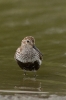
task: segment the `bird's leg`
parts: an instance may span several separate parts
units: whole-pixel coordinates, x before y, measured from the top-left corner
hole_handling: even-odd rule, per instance
[[[26,75],[26,70],[24,73],[25,77]]]
[[[26,70],[24,70],[24,74],[26,77]]]
[[[34,77],[37,77],[36,70],[34,70]]]

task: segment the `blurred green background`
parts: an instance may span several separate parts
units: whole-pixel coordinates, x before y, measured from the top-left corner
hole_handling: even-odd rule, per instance
[[[40,50],[43,54],[43,62],[40,69],[37,71],[38,76],[36,80],[35,85],[34,87],[36,88],[38,81],[38,85],[41,81],[41,91],[54,92],[52,93],[58,92],[65,93],[66,91],[66,0],[0,0],[0,89],[15,89],[15,85],[17,87],[22,87],[24,86],[23,81],[23,73],[22,71],[16,63],[14,59],[14,55],[16,50],[20,45],[22,39],[26,36],[31,35],[29,36],[34,36],[36,40],[36,45]],[[29,87],[29,85],[26,85],[27,84],[31,83],[30,85],[32,89],[33,85],[30,81],[26,81],[26,82],[25,87]],[[34,76],[30,75],[33,73],[29,73],[29,77],[33,78],[32,77]]]

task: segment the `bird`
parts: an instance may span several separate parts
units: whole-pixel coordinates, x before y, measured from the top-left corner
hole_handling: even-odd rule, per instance
[[[20,68],[24,71],[24,75],[26,75],[26,71],[35,71],[35,72],[39,69],[41,64],[42,64],[43,55],[40,51],[35,45],[35,38],[32,36],[26,36],[21,42],[21,44],[17,49],[14,56],[15,59]],[[35,74],[35,76],[36,76],[36,75]]]

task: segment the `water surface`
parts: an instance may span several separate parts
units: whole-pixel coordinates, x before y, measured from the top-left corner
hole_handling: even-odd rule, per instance
[[[14,99],[16,100],[20,99],[30,100],[28,99],[36,100],[34,99],[43,100],[66,100],[66,1],[64,0],[48,0],[27,0],[29,1],[23,0],[11,0],[13,1],[5,0],[0,0],[0,99],[2,100],[9,99],[13,100]],[[37,73],[38,76],[35,78],[33,72],[27,72],[28,76],[27,74],[26,78],[23,74],[23,72],[16,63],[14,59],[14,55],[17,48],[18,46],[19,48],[22,39],[27,35],[31,35],[35,37],[36,41],[36,45],[40,50],[43,54],[43,62],[40,68]]]

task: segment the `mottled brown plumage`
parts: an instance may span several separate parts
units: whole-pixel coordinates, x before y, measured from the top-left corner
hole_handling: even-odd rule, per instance
[[[21,46],[16,50],[15,57],[16,60],[21,69],[29,71],[38,70],[41,64],[42,59],[42,55],[38,48],[37,49],[35,45],[35,41],[34,37],[30,36],[28,36],[24,38],[21,43]]]

